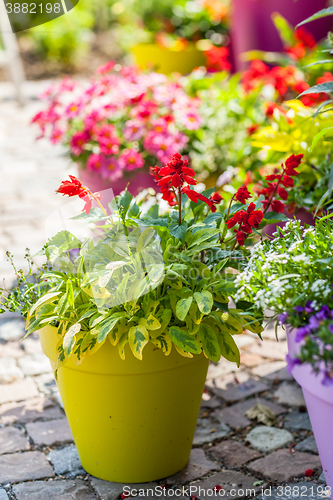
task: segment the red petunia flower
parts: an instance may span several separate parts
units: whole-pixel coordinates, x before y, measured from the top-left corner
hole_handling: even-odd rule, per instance
[[[231,66],[228,61],[229,51],[226,47],[215,47],[215,46],[210,49],[204,52],[207,60],[206,67],[209,72],[226,71],[231,71]]]
[[[60,186],[56,192],[61,194],[71,196],[69,197],[75,196],[79,196],[80,198],[84,198],[89,192],[88,188],[82,185],[81,181],[74,176],[70,175],[69,176],[71,180],[69,181],[67,180],[62,182]]]
[[[236,200],[240,202],[241,203],[246,204],[246,200],[250,198],[251,198],[252,195],[251,195],[246,186],[241,186],[237,191],[235,195]]]

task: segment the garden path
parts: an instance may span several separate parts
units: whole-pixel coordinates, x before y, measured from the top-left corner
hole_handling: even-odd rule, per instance
[[[284,332],[279,330],[280,343],[276,343],[273,329],[266,328],[263,343],[253,334],[244,334],[235,338],[241,350],[241,369],[226,361],[210,365],[207,381],[189,465],[183,471],[158,483],[165,486],[163,498],[175,496],[175,486],[185,486],[182,498],[190,495],[192,499],[205,500],[210,497],[194,488],[213,488],[219,485],[228,492],[223,498],[217,489],[216,498],[290,499],[300,497],[310,500],[329,497],[320,495],[320,489],[325,485],[321,473],[321,466],[300,387],[292,380],[285,368],[286,342]],[[46,500],[115,500],[121,498],[123,485],[93,478],[82,469],[48,361],[40,349],[38,335],[34,334],[21,344],[20,340],[24,333],[24,323],[18,316],[5,314],[0,319],[0,500]],[[76,172],[63,156],[62,150],[42,141],[35,142],[35,130],[28,122],[40,106],[37,97],[47,82],[26,83],[25,91],[29,98],[28,106],[21,110],[11,98],[8,84],[0,84],[0,275],[7,277],[9,285],[14,277],[5,258],[5,251],[10,250],[14,254],[19,267],[24,265],[23,256],[26,245],[36,252],[45,241],[44,218],[63,203],[62,198],[54,195],[54,191],[67,174]],[[159,498],[157,493],[146,495],[151,500]],[[242,490],[253,489],[257,490],[254,496]],[[155,487],[156,483],[141,488]],[[261,494],[264,487],[267,495]]]

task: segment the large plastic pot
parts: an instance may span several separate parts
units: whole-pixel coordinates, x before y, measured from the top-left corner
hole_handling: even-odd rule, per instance
[[[128,185],[128,189],[134,197],[144,189],[151,187],[156,188],[156,183],[150,173],[145,169],[133,171],[128,177],[123,177],[115,181],[105,180],[97,173],[78,167],[78,176],[82,183],[93,192],[100,192],[112,188],[114,196],[119,195]]]
[[[303,365],[295,365],[292,370],[292,374],[295,379],[302,388],[319,454],[323,468],[327,484],[332,490],[333,486],[333,429],[332,425],[333,421],[333,387],[326,387],[321,384],[322,375],[316,375],[310,366],[305,364]],[[300,352],[300,344],[295,342],[296,330],[288,329],[287,335],[289,354],[293,357]]]
[[[187,358],[180,356],[174,348],[168,357],[161,350],[156,348],[150,342],[144,349],[142,362],[135,358],[127,345],[125,349],[126,360],[120,360],[117,347],[112,346],[108,339],[96,353],[88,357],[78,366],[70,360],[58,370],[58,386],[82,465],[87,472],[99,478],[110,481],[128,483],[148,482],[169,476],[182,469],[188,463],[208,367],[208,361],[202,354]],[[57,329],[48,326],[40,330],[40,338],[43,351],[49,357],[53,369],[56,357]]]
[[[328,6],[329,2],[326,0],[300,0],[296,1],[292,0],[233,0],[233,16],[231,26],[231,36],[236,68],[238,70],[244,69],[244,64],[241,60],[241,54],[250,50],[279,51],[283,50],[283,45],[271,18],[272,13],[277,12],[287,19],[293,26],[322,9]],[[326,34],[332,27],[333,20],[330,16],[321,20],[316,21],[306,25],[306,29],[312,32],[317,40],[324,38]]]
[[[136,64],[142,69],[152,69],[160,73],[169,74],[175,72],[182,74],[187,74],[197,67],[204,66],[206,61],[205,58],[204,53],[196,47],[194,43],[190,43],[182,50],[174,50],[152,43],[142,43],[133,47],[132,51]]]

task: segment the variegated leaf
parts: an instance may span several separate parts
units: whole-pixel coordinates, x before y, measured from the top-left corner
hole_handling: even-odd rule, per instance
[[[134,355],[137,359],[142,360],[142,353],[144,346],[148,343],[149,339],[149,335],[147,330],[144,326],[140,325],[132,326],[129,331],[128,336],[130,347]]]

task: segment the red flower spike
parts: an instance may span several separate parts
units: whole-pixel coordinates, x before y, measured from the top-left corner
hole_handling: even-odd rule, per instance
[[[237,231],[236,236],[237,241],[241,247],[242,245],[243,247],[245,240],[245,239],[247,235],[247,234],[241,231]]]
[[[284,175],[281,180],[282,185],[286,187],[293,187],[294,185],[294,181],[290,176],[286,175]]]
[[[311,477],[313,474],[314,473],[312,469],[307,469],[305,472],[305,477]]]
[[[288,193],[284,188],[280,187],[278,187],[277,190],[278,195],[282,198],[280,199],[287,200],[289,195],[288,194]]]
[[[273,211],[273,212],[280,213],[282,213],[284,210],[284,205],[281,201],[277,200],[275,200],[271,203],[271,207]]]
[[[250,197],[253,195],[251,195],[246,186],[241,186],[237,191],[235,195],[235,199],[241,203],[246,204],[246,199],[252,198]]]
[[[81,198],[85,197],[89,192],[88,188],[82,185],[81,181],[74,176],[70,175],[69,176],[71,180],[69,181],[67,180],[62,182],[60,186],[56,192],[61,194],[70,196],[70,197],[74,196],[78,196]]]
[[[198,200],[205,202],[210,208],[212,212],[216,212],[216,207],[215,207],[213,202],[209,199],[203,195],[193,190],[191,190],[189,186],[185,186],[182,190],[181,192],[189,197],[190,200],[196,203],[198,202]]]
[[[212,194],[209,199],[215,204],[220,204],[223,199],[218,192],[216,192]]]

